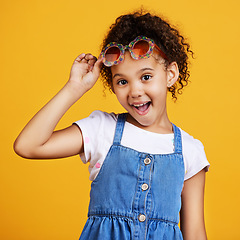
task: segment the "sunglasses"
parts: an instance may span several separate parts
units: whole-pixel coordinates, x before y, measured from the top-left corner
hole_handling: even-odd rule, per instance
[[[155,44],[153,40],[144,36],[138,36],[138,37],[133,40],[133,41],[129,43],[129,45],[124,46],[115,42],[112,42],[107,45],[102,51],[100,56],[103,58],[103,62],[105,66],[110,67],[114,65],[116,65],[120,63],[124,60],[124,56],[125,50],[129,50],[130,53],[133,59],[137,60],[150,57],[152,53],[154,48],[156,48],[162,57],[167,60],[168,59],[165,53]]]

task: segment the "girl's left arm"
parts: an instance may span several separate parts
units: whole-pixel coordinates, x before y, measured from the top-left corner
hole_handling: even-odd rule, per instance
[[[205,227],[204,216],[204,199],[205,177],[205,171],[204,169],[189,179],[184,182],[184,187],[182,193],[182,207],[180,213],[180,225],[184,240],[206,240],[207,238]]]

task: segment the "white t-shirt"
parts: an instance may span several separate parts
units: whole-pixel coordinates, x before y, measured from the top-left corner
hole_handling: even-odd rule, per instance
[[[107,113],[100,111],[94,111],[90,116],[74,123],[79,126],[83,135],[84,147],[84,153],[79,155],[84,163],[89,163],[90,180],[93,181],[97,175],[113,142],[118,114],[111,113]],[[160,134],[147,131],[137,127],[131,123],[125,122],[125,125],[122,137],[121,144],[126,147],[131,148],[137,151],[144,152],[151,154],[166,154],[173,153],[174,141],[174,133],[168,134]],[[205,154],[203,145],[199,140],[195,139],[187,133],[180,129],[182,137],[182,148],[185,170],[185,174],[184,181],[190,178],[200,171],[205,168],[205,171],[208,171],[209,165]]]

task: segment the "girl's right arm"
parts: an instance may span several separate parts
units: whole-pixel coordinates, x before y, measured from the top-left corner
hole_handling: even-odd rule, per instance
[[[99,77],[102,60],[95,57],[90,54],[80,54],[75,60],[72,66],[71,72],[69,80],[61,90],[34,116],[24,128],[17,138],[14,144],[14,149],[17,154],[25,158],[36,159],[62,158],[75,155],[83,152],[83,143],[81,131],[75,124],[65,129],[58,131],[54,131],[57,124],[67,110],[90,89],[91,89]]]

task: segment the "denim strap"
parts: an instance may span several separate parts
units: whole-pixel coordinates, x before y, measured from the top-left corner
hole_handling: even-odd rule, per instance
[[[118,115],[118,118],[116,126],[114,139],[113,144],[116,145],[120,145],[122,137],[122,135],[124,128],[125,123],[127,115],[127,113],[123,113]],[[180,130],[177,126],[172,123],[174,134],[174,153],[178,153],[182,154],[182,139]]]
[[[120,145],[123,131],[125,122],[127,115],[127,113],[121,113],[123,114],[119,114],[118,117],[116,126],[114,139],[113,144],[116,145]]]
[[[174,132],[174,153],[178,153],[182,154],[182,139],[180,129],[172,123]]]

